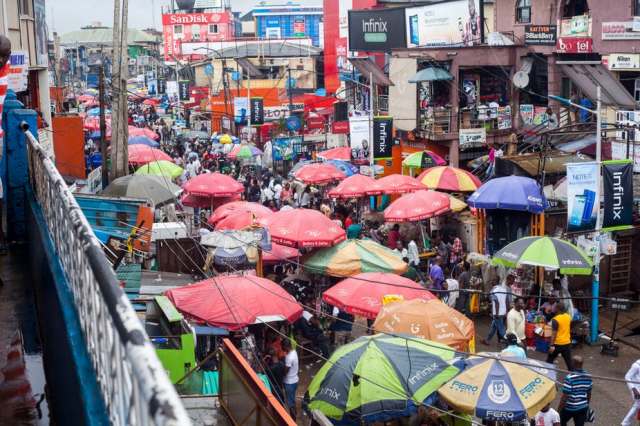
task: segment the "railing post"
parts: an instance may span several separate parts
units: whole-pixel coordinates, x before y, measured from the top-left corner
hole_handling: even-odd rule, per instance
[[[14,92],[9,92],[4,105],[4,118],[3,123],[5,130],[5,137],[3,149],[3,184],[7,209],[7,221],[8,237],[10,241],[21,241],[26,239],[26,223],[27,219],[26,200],[26,186],[29,180],[29,172],[26,137],[20,128],[20,123],[27,122],[31,128],[37,128],[37,113],[33,110],[23,109],[23,104],[16,99]]]

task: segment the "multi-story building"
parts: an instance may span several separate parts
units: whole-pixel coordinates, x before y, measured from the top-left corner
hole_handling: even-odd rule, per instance
[[[304,6],[290,2],[285,4],[271,3],[263,1],[255,6],[252,11],[252,15],[255,21],[255,34],[258,39],[284,39],[311,38],[313,46],[319,47],[321,43],[322,32],[321,31],[321,25],[323,17],[323,8]]]

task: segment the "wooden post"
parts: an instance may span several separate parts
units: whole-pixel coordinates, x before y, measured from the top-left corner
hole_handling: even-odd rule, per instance
[[[258,247],[258,259],[256,267],[256,275],[261,278],[264,277],[263,257],[263,253],[262,249]]]

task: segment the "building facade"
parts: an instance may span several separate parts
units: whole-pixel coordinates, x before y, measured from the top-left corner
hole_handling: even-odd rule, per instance
[[[263,1],[253,8],[252,15],[255,21],[255,36],[260,39],[291,39],[308,38],[312,40],[313,46],[319,47],[321,43],[322,32],[321,31],[321,25],[323,18],[323,7],[309,7],[296,4],[290,2],[285,4],[270,4]]]

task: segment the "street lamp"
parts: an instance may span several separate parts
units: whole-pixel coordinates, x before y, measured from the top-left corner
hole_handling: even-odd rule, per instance
[[[602,225],[600,211],[600,199],[598,199],[598,207],[596,219],[596,251],[594,257],[594,271],[592,285],[591,343],[595,343],[598,338],[598,330],[599,320],[598,316],[599,300],[600,257],[601,253],[600,242]],[[598,166],[598,172],[596,175],[596,187],[599,192],[600,188],[601,146],[602,121],[601,112],[601,88],[599,84],[597,87],[597,103],[595,111],[572,102],[565,98],[549,94],[549,98],[557,101],[565,105],[568,105],[595,114],[596,118],[596,162]]]

